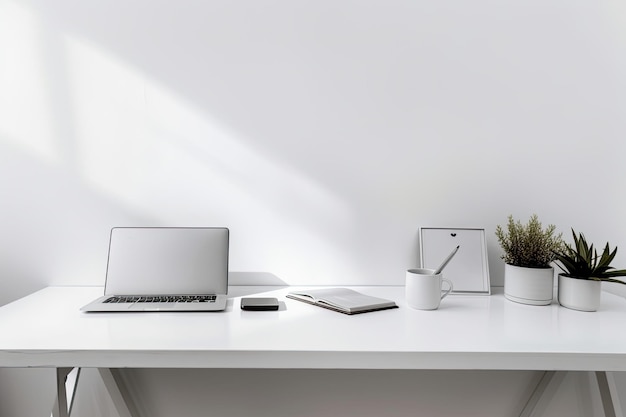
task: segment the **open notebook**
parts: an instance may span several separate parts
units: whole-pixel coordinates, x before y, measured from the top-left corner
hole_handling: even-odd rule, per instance
[[[288,293],[287,297],[310,304],[350,315],[394,308],[398,307],[394,301],[363,294],[354,290],[347,288],[333,288],[312,289],[300,291],[292,291]]]
[[[152,311],[218,311],[226,309],[228,278],[229,230],[225,228],[197,227],[118,227],[111,229],[104,295],[80,309],[87,312],[113,312],[118,311],[129,312]]]

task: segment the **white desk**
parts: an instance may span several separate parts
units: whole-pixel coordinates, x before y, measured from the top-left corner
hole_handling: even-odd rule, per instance
[[[345,315],[285,298],[289,288],[263,287],[233,287],[227,311],[218,313],[82,313],[77,309],[103,292],[99,287],[50,287],[0,308],[0,367],[52,367],[63,370],[75,367],[114,368],[233,368],[398,369],[455,369],[576,371],[626,371],[626,333],[622,331],[626,312],[626,299],[604,292],[601,309],[593,313],[578,312],[560,307],[555,303],[545,307],[526,306],[508,301],[500,294],[489,296],[450,296],[444,300],[440,309],[435,311],[412,310],[404,303],[404,287],[356,287],[361,292],[395,300],[401,308],[352,316]],[[282,303],[281,310],[273,312],[248,312],[239,309],[240,296],[252,294],[278,297]],[[537,400],[545,387],[539,388]]]

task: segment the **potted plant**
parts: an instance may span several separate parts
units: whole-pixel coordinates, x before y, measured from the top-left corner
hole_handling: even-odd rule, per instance
[[[617,246],[611,252],[608,241],[599,256],[593,244],[589,245],[582,233],[578,234],[572,228],[572,233],[574,241],[574,246],[564,245],[562,249],[556,253],[557,264],[562,271],[558,277],[558,301],[562,306],[572,309],[584,311],[595,311],[599,308],[601,299],[601,282],[612,282],[626,285],[625,282],[615,278],[621,276],[626,276],[626,270],[617,270],[610,265],[617,252]]]
[[[509,216],[506,230],[498,225],[496,229],[496,235],[501,246],[504,251],[502,258],[505,262],[505,271],[504,292],[507,299],[515,302],[532,305],[546,305],[551,304],[554,294],[554,269],[551,265],[564,244],[562,238],[562,234],[555,234],[556,227],[551,224],[544,229],[536,214],[533,214],[526,225],[514,220],[512,215]]]

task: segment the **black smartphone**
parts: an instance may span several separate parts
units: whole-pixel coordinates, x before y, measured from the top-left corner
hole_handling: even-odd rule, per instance
[[[279,303],[277,298],[269,297],[246,297],[241,299],[241,309],[245,310],[254,311],[270,311],[279,309]]]

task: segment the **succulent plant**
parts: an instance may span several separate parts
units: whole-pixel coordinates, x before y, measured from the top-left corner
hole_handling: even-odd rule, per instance
[[[560,250],[555,252],[557,264],[563,272],[562,275],[573,278],[620,283],[626,285],[626,282],[614,278],[626,275],[626,269],[616,270],[610,265],[617,253],[617,247],[611,251],[608,241],[605,246],[600,256],[593,244],[589,245],[585,237],[582,233],[577,234],[572,228],[572,233],[574,241],[574,246],[567,244]]]

